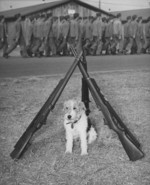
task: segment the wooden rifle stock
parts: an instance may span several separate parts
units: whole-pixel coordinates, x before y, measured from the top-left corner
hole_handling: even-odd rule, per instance
[[[43,124],[45,124],[45,121],[50,111],[53,110],[54,107],[56,103],[64,89],[66,85],[74,71],[79,62],[79,61],[82,56],[82,50],[79,55],[75,57],[75,59],[73,63],[63,79],[61,80],[60,81],[47,100],[35,117],[26,130],[20,138],[14,147],[14,149],[11,153],[10,156],[14,159],[19,159],[26,150],[33,135],[38,129],[40,129]]]
[[[122,130],[123,128],[125,132],[132,141],[138,148],[140,147],[140,143],[139,142],[136,138],[127,127],[123,122],[119,116],[113,108],[109,102],[105,97],[103,93],[101,91],[95,80],[96,79],[91,78],[93,79],[91,79],[94,85],[97,90],[97,91],[103,102],[105,104],[111,115],[111,117],[114,117],[116,121],[116,123]]]

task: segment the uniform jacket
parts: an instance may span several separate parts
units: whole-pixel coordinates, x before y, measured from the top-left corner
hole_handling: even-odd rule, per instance
[[[28,18],[27,17],[24,21],[23,20],[21,24],[22,26],[22,31],[23,35],[26,45],[30,45],[28,44],[30,43],[33,32],[33,25],[30,19]]]
[[[137,35],[138,25],[137,21],[131,21],[131,23],[129,27],[129,33],[130,37],[136,37]]]
[[[145,36],[145,37],[150,38],[150,20],[149,22],[145,24],[145,28],[144,30],[145,34],[144,32]]]
[[[61,33],[63,38],[67,38],[67,37],[69,33],[69,26],[70,26],[68,21],[67,20],[63,20],[61,29]]]
[[[109,38],[113,36],[113,21],[109,21],[106,25],[105,33],[105,37],[108,37]]]
[[[47,19],[44,23],[44,37],[46,38],[50,37],[50,34],[52,30],[52,18],[51,17]]]
[[[120,20],[119,19],[115,19],[113,23],[113,34],[116,35],[121,36],[122,34],[122,24]]]
[[[59,30],[58,26],[59,28],[58,24],[58,20],[57,20],[53,22],[52,27],[52,32],[54,37],[58,39],[59,37]]]
[[[85,23],[85,39],[87,39],[92,40],[93,36],[93,34],[92,36],[93,30],[92,24],[88,19]]]
[[[130,23],[132,22],[126,22],[124,25],[124,37],[129,37],[130,35],[129,36],[129,31]]]
[[[21,29],[22,25],[21,27],[21,21],[16,21],[14,24],[14,31],[12,35],[11,36],[13,40],[18,41],[19,41],[20,38],[22,33],[22,27]]]
[[[142,23],[138,23],[137,37],[140,39],[143,39],[144,37],[144,27]]]
[[[77,41],[79,37],[79,25],[78,21],[73,19],[73,20],[70,21],[70,37],[74,37],[73,38],[75,37]]]

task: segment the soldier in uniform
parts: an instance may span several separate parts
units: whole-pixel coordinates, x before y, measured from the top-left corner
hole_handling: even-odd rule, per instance
[[[89,16],[85,21],[85,35],[84,40],[85,38],[85,43],[83,47],[85,50],[86,54],[90,54],[90,48],[92,43],[93,37],[92,32],[93,34],[92,20],[93,22],[93,16]]]
[[[62,19],[61,21],[60,34],[60,44],[58,50],[58,52],[62,55],[67,55],[68,51],[67,53],[67,43],[69,31],[69,24],[68,17],[67,15],[63,17],[63,15],[61,19]]]
[[[105,34],[105,46],[106,54],[110,54],[111,52],[111,47],[113,39],[113,17],[109,17],[106,25]]]
[[[143,49],[143,53],[145,53],[149,50],[147,49],[150,49],[150,17],[148,17],[145,25],[145,31],[144,29],[145,34],[144,32],[145,43]]]
[[[96,16],[95,20],[93,22],[93,31],[92,36],[93,34],[93,40],[91,48],[91,54],[93,55],[97,54],[95,55],[99,55],[100,53],[101,48],[102,44],[102,26],[101,13],[97,13]]]
[[[70,20],[70,24],[69,39],[69,44],[71,44],[74,48],[75,46],[76,48],[77,44],[79,37],[79,24],[78,20],[79,18],[79,14],[78,13],[74,13],[73,16],[74,17]]]
[[[137,54],[143,53],[142,52],[142,51],[144,44],[144,27],[142,22],[142,20],[143,22],[142,17],[138,17],[137,23],[138,21],[138,27],[136,40],[137,46]]]
[[[41,45],[41,39],[40,26],[41,18],[40,16],[42,15],[38,14],[36,15],[35,16],[33,23],[33,39],[32,48],[32,52],[34,56],[40,57],[39,49]]]
[[[15,17],[16,20],[14,24],[14,32],[12,36],[10,46],[5,53],[4,57],[7,58],[8,58],[8,55],[16,48],[19,43],[20,46],[20,41],[22,40],[20,40],[22,32],[21,27],[21,21],[22,17],[21,19],[21,14],[16,14]]]
[[[28,16],[30,17],[26,17],[24,24],[24,29],[25,29],[24,33],[25,37],[26,48],[28,56],[32,57],[31,46],[32,48],[33,36],[33,21],[34,17],[32,16]]]
[[[59,21],[57,16],[53,17],[52,32],[53,36],[53,40],[54,42],[52,48],[53,48],[52,53],[53,56],[56,56],[57,54],[58,41],[59,35],[59,31],[58,27],[59,29],[58,21]]]
[[[138,26],[137,19],[137,15],[133,15],[132,18],[131,25],[130,23],[129,30],[129,36],[130,40],[129,38],[129,43],[126,48],[126,54],[131,54],[132,50],[134,49],[135,50],[136,45],[136,41]]]
[[[122,37],[122,28],[121,15],[119,12],[116,16],[116,17],[113,22],[113,43],[111,47],[112,53],[113,54],[117,54],[119,52],[120,44]]]
[[[3,49],[3,57],[5,57],[5,54],[8,47],[7,37],[7,33],[6,26],[5,17],[4,16],[0,16],[0,49],[4,48]]]
[[[52,13],[48,13],[47,16],[47,18],[44,23],[44,36],[45,50],[45,55],[46,57],[50,56],[50,51],[52,51],[52,42],[53,44],[52,40],[53,42],[52,29]]]
[[[131,21],[131,16],[127,16],[126,21],[126,23],[124,25],[124,37],[123,48],[123,52],[125,55],[126,48],[128,44],[130,39],[129,32],[130,25]]]

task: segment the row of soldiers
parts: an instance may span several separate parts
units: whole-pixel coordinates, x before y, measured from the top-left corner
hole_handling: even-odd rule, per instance
[[[81,49],[81,44],[84,49],[87,55],[117,54],[145,53],[149,51],[150,47],[150,18],[149,16],[144,24],[142,17],[137,17],[136,15],[128,16],[124,24],[121,19],[121,14],[119,13],[115,16],[106,17],[102,17],[100,13],[97,13],[95,17],[91,16],[87,17],[80,17],[79,13],[74,13],[73,16],[69,16],[69,15],[57,17],[52,15],[52,13],[43,13],[26,17],[23,18],[20,14],[15,15],[14,32],[11,37],[9,45],[8,42],[8,38],[7,25],[4,16],[0,16],[0,49],[4,48],[3,49],[3,57],[8,58],[9,55],[19,44],[20,48],[20,53],[22,57],[31,57],[35,56],[39,57],[43,56],[48,57],[48,56],[67,55],[72,55],[69,48],[69,44],[75,47],[77,51]]]

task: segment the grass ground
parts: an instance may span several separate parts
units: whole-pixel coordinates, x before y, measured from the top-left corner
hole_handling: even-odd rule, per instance
[[[150,108],[150,71],[140,71],[109,72],[90,74],[95,78],[105,95],[122,119],[139,140],[142,145],[142,149],[145,154],[144,158],[135,162],[130,162],[116,135],[104,126],[102,114],[97,109],[92,97],[90,97],[91,101],[90,106],[92,111],[90,116],[92,121],[95,125],[98,133],[98,139],[88,147],[89,156],[80,156],[80,150],[79,141],[74,144],[73,155],[65,154],[65,133],[62,120],[63,116],[63,102],[67,99],[81,96],[81,75],[74,75],[69,82],[54,109],[48,117],[47,122],[34,136],[32,144],[21,159],[15,162],[11,159],[9,155],[12,151],[15,144],[46,100],[62,76],[48,77],[50,76],[10,79],[0,79],[0,168],[0,185],[149,185],[150,183]]]

